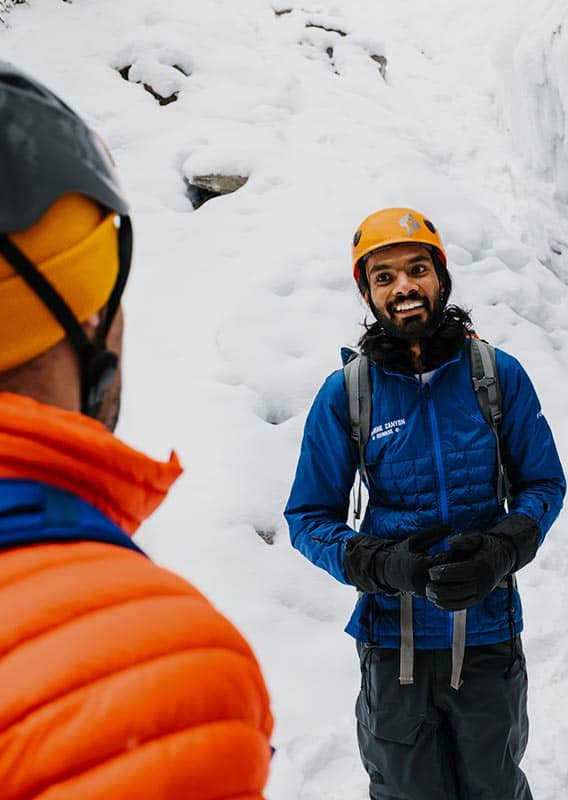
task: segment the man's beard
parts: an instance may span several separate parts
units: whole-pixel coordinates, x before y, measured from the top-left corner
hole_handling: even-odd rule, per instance
[[[414,301],[419,300],[423,302],[424,308],[419,310],[420,315],[403,317],[398,321],[392,317],[392,310],[395,304],[402,302],[401,300],[391,302],[388,309],[389,315],[378,310],[372,303],[371,308],[377,320],[387,335],[403,340],[410,341],[431,337],[441,325],[443,314],[443,307],[439,295],[436,299],[432,308],[427,298],[421,296],[413,291],[404,301]],[[425,309],[428,315],[426,319],[422,319],[421,314]]]

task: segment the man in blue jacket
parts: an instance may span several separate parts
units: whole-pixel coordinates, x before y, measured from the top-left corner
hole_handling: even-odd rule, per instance
[[[473,333],[468,313],[447,303],[452,288],[443,246],[435,226],[417,210],[399,208],[382,210],[365,219],[353,238],[354,278],[376,321],[366,329],[359,345],[370,362],[371,406],[370,435],[364,451],[364,477],[370,497],[359,534],[347,524],[350,495],[360,456],[352,438],[348,398],[342,369],[330,375],[317,395],[307,420],[297,471],[286,511],[293,546],[342,583],[355,586],[361,595],[346,629],[357,641],[363,678],[356,708],[360,754],[369,776],[371,800],[532,800],[529,784],[519,765],[526,747],[528,728],[526,706],[527,676],[520,638],[522,614],[514,573],[531,561],[560,510],[566,486],[555,445],[532,384],[515,358],[496,349],[496,367],[502,398],[498,449],[493,431],[483,415],[473,387],[469,351]],[[498,455],[503,459],[511,486],[507,506],[497,497]]]

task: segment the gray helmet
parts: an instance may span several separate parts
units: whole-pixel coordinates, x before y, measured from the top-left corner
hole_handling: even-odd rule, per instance
[[[120,215],[128,215],[128,205],[119,186],[110,157],[101,141],[77,114],[51,91],[9,63],[0,61],[0,211],[0,232],[5,233],[25,230],[39,220],[51,205],[62,196],[71,193],[83,194]]]
[[[119,186],[110,157],[102,142],[80,117],[49,89],[11,64],[0,60],[0,252],[41,299],[64,328],[80,359],[82,378],[82,412],[95,417],[106,388],[113,378],[117,364],[117,357],[106,349],[106,336],[119,305],[129,272],[132,252],[132,232],[127,203]],[[119,274],[108,302],[104,325],[95,344],[91,343],[67,303],[36,267],[9,238],[7,234],[25,230],[38,221],[53,203],[63,196],[72,193],[83,194],[120,217],[119,242]]]

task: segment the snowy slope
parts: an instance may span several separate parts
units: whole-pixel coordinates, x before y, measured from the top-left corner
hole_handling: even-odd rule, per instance
[[[0,55],[41,76],[90,120],[110,145],[132,203],[137,235],[135,270],[127,295],[127,362],[122,437],[160,457],[175,445],[187,469],[184,477],[138,539],[156,559],[194,580],[244,630],[256,649],[271,688],[277,720],[274,768],[269,793],[272,800],[364,800],[367,783],[357,755],[352,708],[359,679],[353,643],[342,632],[354,595],[291,551],[281,514],[295,465],[306,409],[325,375],[339,365],[339,346],[356,343],[364,313],[350,276],[349,244],[359,219],[381,206],[400,204],[424,209],[440,228],[448,248],[457,301],[471,308],[479,333],[518,356],[532,375],[563,456],[568,464],[568,254],[565,116],[568,88],[560,66],[568,35],[560,28],[567,14],[555,0],[533,0],[529,14],[514,0],[468,2],[464,0],[396,3],[281,0],[171,0],[165,5],[143,0],[33,0],[9,13],[10,29],[0,30]],[[568,623],[566,617],[568,562],[565,512],[537,560],[521,577],[526,619],[525,641],[531,680],[531,742],[525,763],[537,800],[559,800],[567,791]],[[212,172],[248,176],[244,188],[192,211],[183,180]],[[142,84],[165,98],[178,91],[177,101],[161,106]]]

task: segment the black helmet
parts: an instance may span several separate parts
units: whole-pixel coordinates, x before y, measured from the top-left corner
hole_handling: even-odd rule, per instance
[[[116,372],[117,357],[106,349],[106,337],[119,305],[130,267],[132,248],[132,232],[127,203],[118,184],[110,156],[102,142],[80,117],[50,90],[11,64],[0,61],[0,252],[43,301],[65,330],[79,357],[82,376],[82,412],[95,417],[105,390]],[[119,270],[117,280],[107,304],[104,326],[96,343],[91,343],[67,303],[29,259],[16,247],[7,234],[25,230],[38,221],[53,203],[63,196],[72,193],[85,195],[120,217],[119,242]]]

